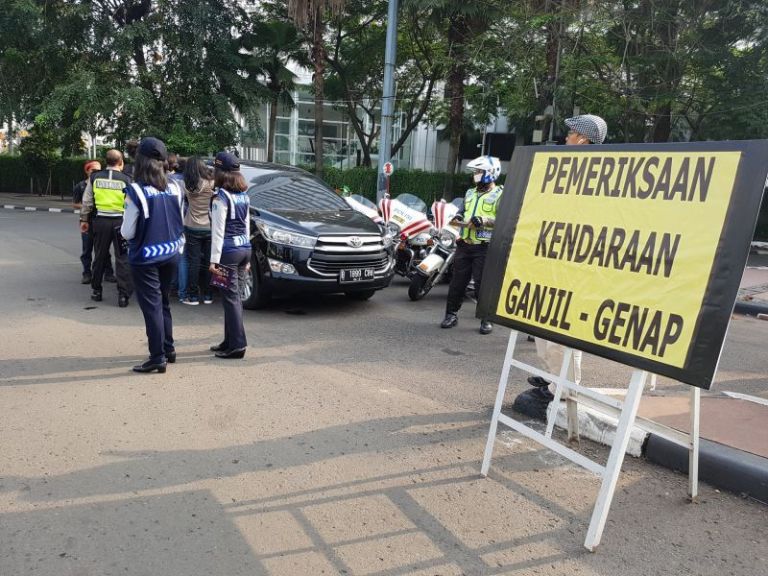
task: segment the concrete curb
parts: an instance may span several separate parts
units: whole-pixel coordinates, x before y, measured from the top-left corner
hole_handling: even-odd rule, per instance
[[[79,214],[79,210],[71,208],[60,208],[46,207],[24,206],[6,204],[2,204],[2,208],[10,210],[15,210],[37,212],[67,213],[71,214],[75,213]]]
[[[615,437],[618,420],[608,415],[604,414],[585,406],[578,406],[579,435],[593,441],[607,446],[611,446]],[[635,457],[642,456],[643,447],[648,434],[635,426],[631,433],[626,453]],[[557,413],[555,425],[563,430],[567,430],[566,402],[561,402]]]
[[[744,494],[768,505],[768,459],[705,439],[700,439],[699,472],[701,479],[714,486],[739,494]],[[646,445],[645,456],[649,461],[684,473],[688,473],[688,450],[654,434],[650,434]]]
[[[768,314],[768,303],[764,304],[756,303],[753,301],[736,301],[734,308],[734,312],[740,314],[751,316],[757,316],[760,314]]]
[[[768,459],[702,438],[700,442],[699,457],[699,479],[713,486],[739,494],[745,494],[761,502],[768,503]],[[688,469],[688,452],[685,448],[658,436],[647,432],[635,426],[632,431],[626,454],[637,457],[644,456],[649,461],[667,468],[687,473]],[[580,405],[578,411],[580,436],[607,446],[611,445],[616,432],[617,420],[607,415]],[[558,428],[567,429],[566,408],[565,402],[560,403],[555,424]]]

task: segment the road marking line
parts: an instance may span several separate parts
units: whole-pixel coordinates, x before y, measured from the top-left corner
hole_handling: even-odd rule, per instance
[[[761,405],[768,406],[768,399],[763,398],[749,395],[741,393],[727,391],[723,391],[723,394],[732,398],[744,400],[759,404]]]

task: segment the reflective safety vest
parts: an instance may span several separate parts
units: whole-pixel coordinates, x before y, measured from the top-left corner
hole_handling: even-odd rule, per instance
[[[490,241],[492,234],[492,228],[482,229],[469,228],[470,221],[474,216],[478,216],[484,219],[487,218],[496,219],[496,214],[497,206],[503,192],[503,187],[497,185],[492,191],[479,194],[476,188],[469,189],[465,195],[464,204],[464,212],[463,217],[464,225],[461,232],[461,238],[471,244],[486,243]]]
[[[92,175],[91,179],[94,202],[97,215],[108,216],[121,216],[124,211],[124,202],[125,198],[124,189],[131,184],[131,179],[121,172],[114,170],[103,170]]]

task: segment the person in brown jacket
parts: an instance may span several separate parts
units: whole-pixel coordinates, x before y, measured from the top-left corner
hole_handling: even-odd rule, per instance
[[[188,262],[188,275],[187,296],[181,302],[188,305],[198,305],[200,300],[199,278],[202,270],[204,277],[204,283],[202,287],[204,304],[211,304],[213,300],[211,294],[209,266],[211,247],[211,226],[209,214],[211,198],[213,193],[213,170],[198,157],[192,157],[187,160],[184,172],[184,182],[188,207],[184,219],[184,227],[186,240],[185,257]]]

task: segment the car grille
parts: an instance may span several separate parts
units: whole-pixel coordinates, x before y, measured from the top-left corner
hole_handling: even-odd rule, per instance
[[[391,265],[390,257],[384,249],[381,237],[377,235],[365,236],[320,236],[308,264],[308,268],[318,274],[325,277],[337,276],[341,270],[371,268],[377,276],[381,275],[387,272]]]

